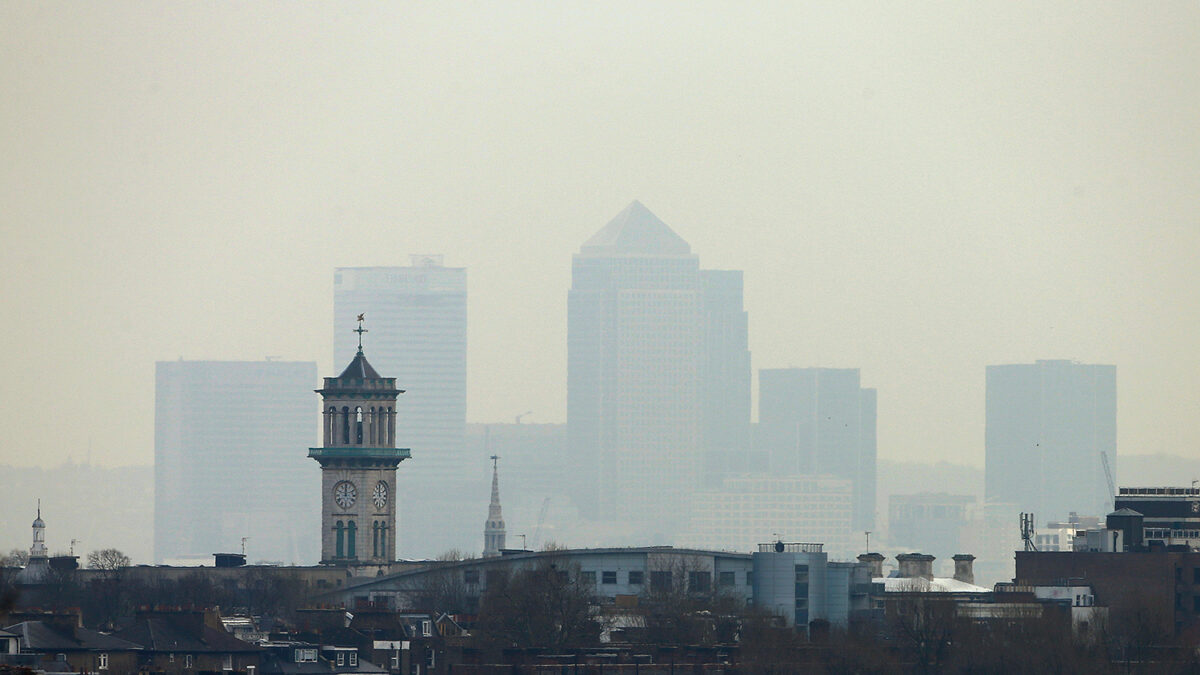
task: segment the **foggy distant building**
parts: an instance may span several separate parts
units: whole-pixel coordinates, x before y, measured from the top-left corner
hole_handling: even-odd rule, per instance
[[[679,543],[686,546],[736,551],[752,551],[759,541],[772,539],[799,540],[821,543],[837,556],[852,557],[854,545],[859,542],[851,528],[854,495],[852,481],[828,476],[750,474],[726,479],[720,488],[700,490],[693,500],[691,526]]]
[[[977,500],[975,496],[940,493],[919,493],[915,494],[894,494],[889,497],[888,530],[888,542],[893,549],[908,551],[920,551],[946,559],[962,550],[962,532],[971,517]]]
[[[771,472],[780,475],[829,475],[851,480],[854,492],[854,515],[851,527],[855,530],[874,530],[876,491],[876,390],[861,388],[859,369],[809,368],[789,368],[760,370],[759,418],[757,446],[769,453]]]
[[[722,477],[747,472],[746,455],[750,445],[751,387],[751,367],[748,343],[748,316],[743,305],[743,275],[741,271],[701,270],[702,306],[702,359],[700,369],[701,428],[700,439],[704,455],[704,483],[711,487],[719,486]]]
[[[454,546],[469,551],[476,545],[477,518],[460,501],[464,495],[479,495],[476,483],[487,478],[478,469],[482,456],[469,463],[465,451],[467,328],[467,274],[464,268],[444,267],[441,255],[411,256],[411,266],[337,268],[334,280],[334,363],[347,362],[357,354],[357,337],[353,331],[356,315],[366,313],[372,362],[378,371],[395,377],[398,388],[407,391],[398,404],[396,418],[396,446],[411,449],[411,458],[397,477],[397,505],[400,520],[397,547],[400,557],[431,556]]]
[[[210,561],[214,552],[239,552],[244,536],[249,560],[316,563],[315,533],[318,529],[317,467],[303,460],[303,449],[313,445],[317,437],[318,406],[312,394],[318,378],[315,362],[271,362],[181,361],[156,363],[154,558],[159,563],[186,558]]]
[[[988,503],[1012,503],[1014,518],[1019,511],[1034,513],[1038,524],[1067,518],[1069,513],[1104,514],[1111,510],[1111,499],[1100,454],[1106,452],[1114,474],[1116,470],[1116,366],[1082,364],[1064,360],[1042,360],[1032,364],[987,366],[985,491]]]
[[[704,474],[704,448],[709,440],[716,450],[749,434],[749,355],[745,343],[746,318],[741,306],[740,273],[702,273],[691,246],[636,200],[582,246],[573,259],[572,286],[568,298],[568,444],[579,481],[578,504],[593,519],[629,524],[631,531],[662,542],[686,525],[690,498]],[[717,417],[710,425],[701,418],[711,408]]]

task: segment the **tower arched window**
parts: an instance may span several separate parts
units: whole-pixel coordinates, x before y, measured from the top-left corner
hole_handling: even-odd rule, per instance
[[[342,433],[341,433],[343,445],[349,445],[350,441],[350,412],[348,407],[343,406],[342,411]]]
[[[394,415],[392,407],[388,406],[387,411],[385,425],[387,436],[385,443],[389,448],[395,444],[394,436]]]
[[[355,414],[356,429],[355,436],[355,443],[359,445],[363,445],[363,412],[361,407],[356,407]]]
[[[377,414],[376,409],[373,405],[369,410],[369,426],[368,443],[372,445],[378,445],[379,425],[379,420]]]
[[[388,557],[387,538],[387,534],[388,526],[386,522],[380,524],[380,534],[379,557]]]
[[[335,551],[335,557],[340,558],[344,557],[344,526],[342,520],[337,520],[335,527],[335,542],[336,546]]]
[[[377,521],[372,524],[372,557],[377,557],[380,555],[379,550],[379,539],[380,529],[379,524]]]
[[[336,434],[337,412],[335,406],[330,406],[327,412],[325,423],[325,445],[333,445]]]
[[[357,530],[355,522],[356,521],[350,520],[347,526],[347,536],[346,557],[351,558],[356,558],[356,532]]]

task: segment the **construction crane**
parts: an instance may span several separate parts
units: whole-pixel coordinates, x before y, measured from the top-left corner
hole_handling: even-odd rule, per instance
[[[519,414],[515,416],[515,424],[521,424],[523,418],[532,414],[532,411],[526,411],[526,412]]]
[[[1109,498],[1108,500],[1115,511],[1115,504],[1116,490],[1114,481],[1106,451],[1101,450],[1100,454],[1107,482]]]
[[[533,546],[536,550],[540,542],[540,535],[543,524],[546,517],[550,501],[550,497],[546,497],[543,502],[533,537]]]

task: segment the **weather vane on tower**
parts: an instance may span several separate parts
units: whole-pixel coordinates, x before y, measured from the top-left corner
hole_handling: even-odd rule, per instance
[[[362,326],[365,319],[365,313],[361,313],[357,315],[358,328],[352,331],[358,333],[358,350],[361,355],[362,352],[362,334],[369,331]]]

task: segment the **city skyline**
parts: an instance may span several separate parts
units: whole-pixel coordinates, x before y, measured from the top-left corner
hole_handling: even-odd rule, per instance
[[[1123,381],[1117,425],[1120,454],[1199,454],[1197,366],[1189,350],[1200,323],[1191,293],[1200,283],[1198,210],[1200,141],[1192,128],[1200,87],[1190,75],[1200,49],[1188,30],[1200,17],[1196,5],[1110,5],[1082,14],[1075,6],[989,3],[967,8],[806,7],[737,11],[712,3],[685,14],[645,6],[423,10],[393,7],[164,7],[155,12],[135,4],[45,6],[18,2],[0,7],[0,46],[15,55],[0,67],[10,97],[0,104],[7,164],[0,168],[5,295],[0,301],[0,367],[14,383],[0,392],[1,463],[51,467],[88,458],[104,466],[146,464],[153,456],[154,362],[177,359],[317,361],[320,373],[332,372],[330,273],[339,266],[401,265],[410,254],[435,251],[471,273],[466,420],[562,422],[566,417],[566,304],[571,252],[620,206],[639,198],[703,254],[706,267],[742,270],[754,367],[858,367],[878,394],[880,458],[984,463],[985,367],[1062,358],[1117,365]],[[29,412],[59,406],[55,382],[81,390],[73,425],[30,426]]]

